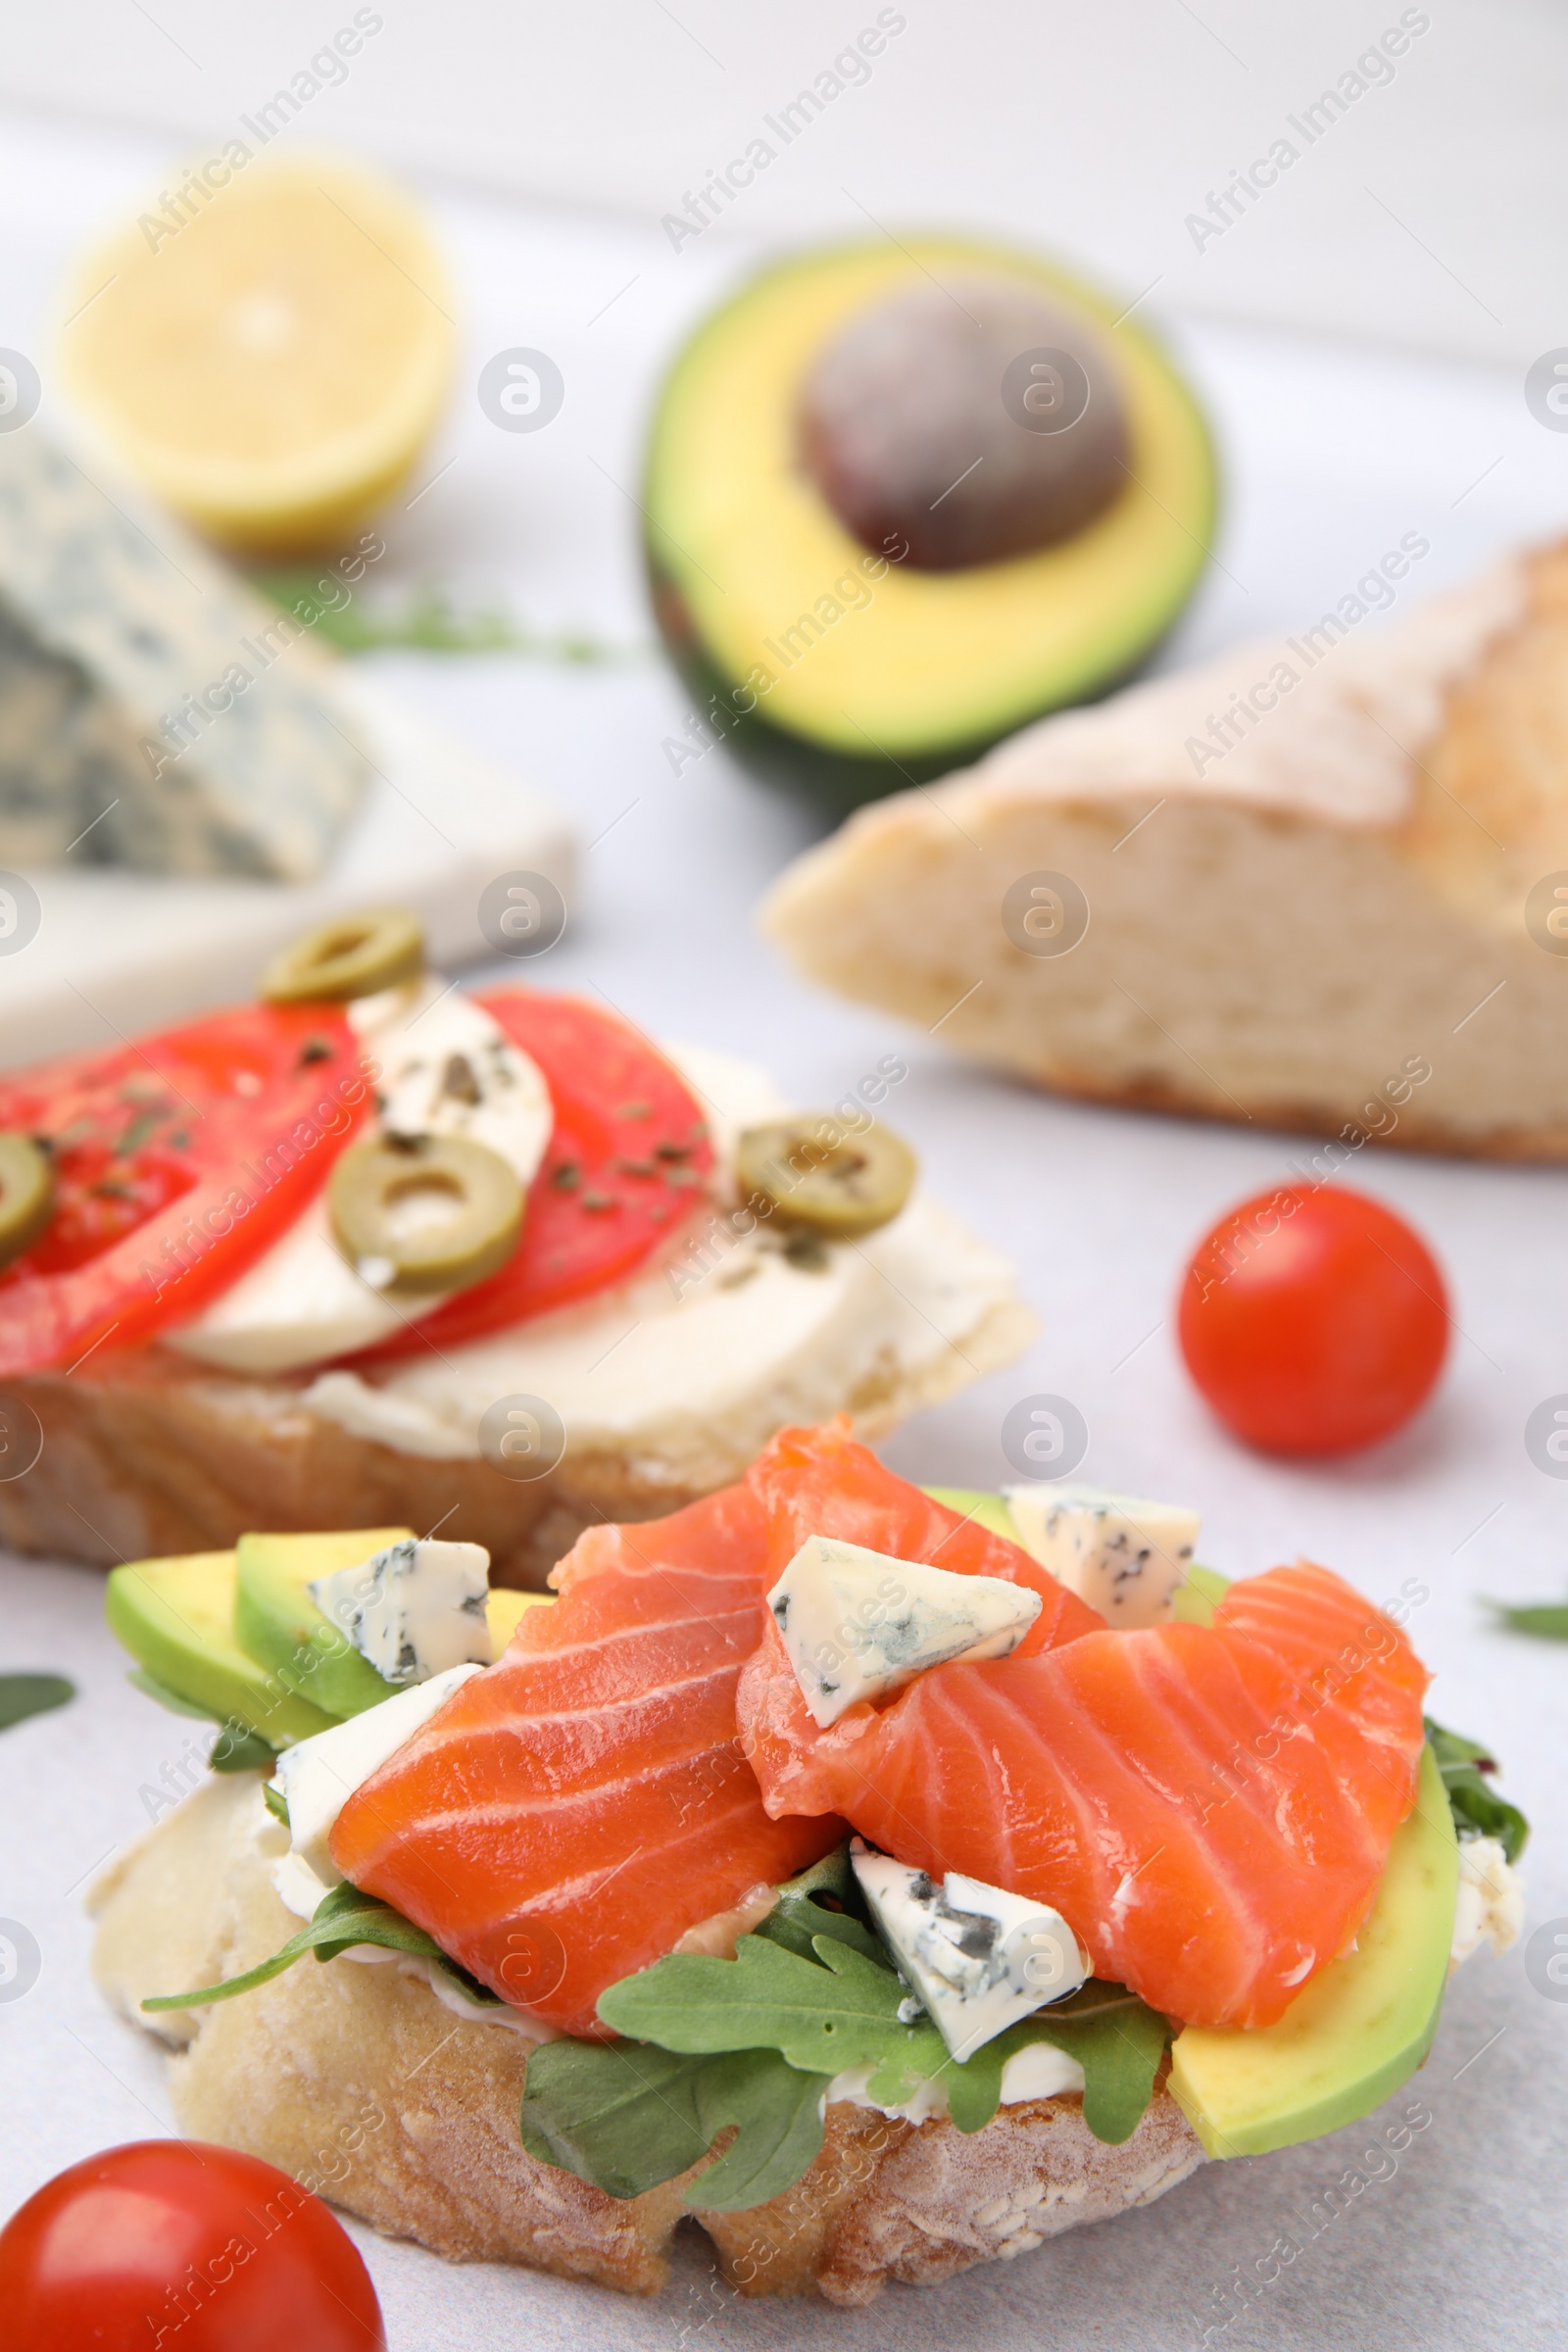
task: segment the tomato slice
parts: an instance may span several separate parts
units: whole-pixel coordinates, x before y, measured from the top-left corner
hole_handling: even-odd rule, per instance
[[[0,1076],[0,1128],[26,1133],[49,1148],[56,1179],[56,1214],[38,1242],[0,1270],[0,1375],[75,1362],[105,1340],[128,1346],[192,1315],[238,1277],[297,1217],[324,1181],[333,1160],[370,1105],[370,1090],[354,1031],[335,1007],[257,1005],[226,1011],[106,1054],[78,1054]]]
[[[377,2299],[364,2261],[343,2228],[318,2196],[267,2162],[215,2144],[153,2139],[114,2147],[68,2168],[32,2195],[0,2231],[0,2304],[5,2308],[7,2352],[385,2352],[385,2335]],[[351,2147],[388,2120],[372,2099],[338,2136]],[[333,2144],[331,2157],[350,2163]]]
[[[521,1242],[508,1265],[355,1361],[403,1356],[428,1343],[440,1348],[470,1341],[629,1279],[688,1214],[713,1163],[703,1109],[668,1061],[626,1022],[577,999],[502,988],[474,999],[543,1072],[555,1106],[555,1125],[546,1155],[528,1191]]]

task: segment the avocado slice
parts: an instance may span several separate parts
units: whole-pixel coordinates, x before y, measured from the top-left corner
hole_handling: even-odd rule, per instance
[[[932,1498],[968,1518],[987,1530],[1024,1548],[1006,1502],[1001,1494],[977,1491],[929,1486],[922,1490]]]
[[[413,1532],[405,1527],[306,1534],[250,1534],[241,1536],[237,1549],[237,1587],[234,1625],[239,1643],[289,1688],[335,1719],[344,1719],[385,1699],[393,1689],[318,1606],[305,1588],[311,1581],[359,1564],[394,1543],[408,1540]]]
[[[1415,1809],[1395,1834],[1376,1905],[1352,1951],[1332,1962],[1305,1986],[1275,2026],[1245,2031],[1185,2027],[1174,2041],[1168,2086],[1211,2157],[1251,2156],[1317,2137],[1369,2114],[1422,2064],[1436,2032],[1448,1971],[1458,1875],[1457,1843],[1448,1800],[1430,1745],[1424,1748]]]
[[[160,1690],[166,1703],[183,1701],[193,1714],[239,1722],[276,1747],[330,1728],[339,1718],[303,1698],[239,1645],[234,1629],[239,1579],[237,1553],[228,1551],[143,1560],[115,1569],[107,1582],[106,1618],[112,1631]],[[552,1594],[496,1589],[488,1594],[487,1617],[495,1656],[500,1656],[526,1608],[553,1600]],[[375,1677],[378,1697],[391,1696],[394,1687]]]
[[[487,1598],[486,1613],[494,1659],[499,1660],[525,1611],[534,1606],[553,1602],[555,1595],[549,1592],[519,1591],[506,1588],[491,1589]]]
[[[172,1692],[225,1720],[231,1717],[276,1747],[330,1728],[333,1718],[298,1695],[240,1647],[235,1636],[236,1558],[232,1550],[136,1561],[112,1570],[107,1584],[106,1617],[111,1629],[137,1663]]]
[[[1192,394],[1155,341],[1114,302],[1039,257],[951,235],[809,251],[763,270],[708,319],[676,359],[659,398],[645,474],[646,554],[657,622],[708,726],[692,753],[717,736],[759,772],[795,783],[837,809],[949,771],[1045,711],[1100,694],[1137,667],[1176,619],[1203,568],[1217,510],[1217,471],[1208,431]],[[1122,491],[1079,531],[1031,553],[944,572],[887,561],[864,548],[828,505],[800,455],[801,391],[819,353],[858,315],[906,288],[978,274],[1015,282],[1097,325],[1114,368],[1132,452]]]

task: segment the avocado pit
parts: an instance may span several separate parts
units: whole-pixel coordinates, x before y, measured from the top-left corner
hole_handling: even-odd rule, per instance
[[[801,455],[823,499],[858,540],[880,555],[894,552],[920,568],[946,571],[1002,562],[1073,537],[1105,509],[1126,485],[1130,441],[1112,363],[1099,335],[1079,314],[998,277],[966,276],[899,293],[858,312],[820,352],[803,383],[799,414]]]

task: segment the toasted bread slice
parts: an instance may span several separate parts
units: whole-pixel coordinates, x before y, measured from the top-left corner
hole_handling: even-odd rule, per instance
[[[524,2152],[517,2119],[531,2037],[514,2027],[457,2020],[431,1990],[421,1963],[379,1960],[303,1961],[255,1991],[199,2011],[159,2013],[154,2029],[175,2047],[171,2087],[182,2130],[265,2157],[387,2234],[413,2238],[452,2260],[502,2260],[644,2294],[668,2278],[670,2240],[702,2168],[621,2202]],[[1073,2094],[1005,2107],[982,2132],[965,2138],[944,2118],[915,2126],[841,2102],[828,2108],[825,2146],[809,2173],[771,2204],[733,2214],[695,2209],[727,2284],[747,2295],[816,2292],[843,2306],[868,2303],[889,2279],[932,2284],[981,2261],[1019,2255],[1067,2228],[1151,2202],[1196,2170],[1203,2152],[1163,2086],[1133,2136],[1116,2148],[1094,2139]],[[145,2028],[140,1998],[222,1979],[272,1953],[299,1925],[273,1892],[270,1865],[287,1838],[263,1806],[255,1776],[215,1776],[110,1868],[91,1892],[99,1921],[94,1973],[111,2003]]]
[[[1463,590],[1431,600],[1381,630],[1345,617],[1349,598],[1311,628],[1029,727],[964,774],[871,807],[788,870],[764,906],[763,924],[803,971],[851,997],[910,1017],[982,1059],[1061,1091],[1103,1101],[1334,1134],[1352,1149],[1369,1138],[1413,1148],[1545,1160],[1568,1153],[1568,542],[1515,557]]]
[[[736,1479],[779,1425],[847,1411],[864,1440],[1020,1355],[1034,1335],[1037,1319],[1009,1287],[996,1284],[947,1346],[906,1360],[891,1348],[875,1352],[860,1373],[842,1382],[823,1364],[816,1390],[795,1395],[786,1384],[727,1431],[708,1427],[683,1441],[632,1435],[619,1443],[574,1444],[548,1476],[514,1481],[479,1455],[399,1450],[313,1406],[303,1379],[250,1379],[212,1370],[159,1348],[97,1355],[76,1370],[43,1372],[0,1381],[0,1416],[18,1432],[17,1452],[42,1440],[30,1468],[0,1483],[0,1541],[14,1549],[109,1565],[137,1557],[228,1547],[251,1529],[284,1532],[399,1524],[485,1544],[490,1549],[492,1582],[538,1589],[588,1524],[661,1517]]]

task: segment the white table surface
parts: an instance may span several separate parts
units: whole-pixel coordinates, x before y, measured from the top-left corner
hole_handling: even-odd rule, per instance
[[[1568,1653],[1491,1631],[1481,1598],[1562,1594],[1568,1489],[1537,1473],[1521,1444],[1528,1410],[1568,1384],[1568,1174],[1367,1153],[1355,1180],[1415,1219],[1450,1274],[1458,1323],[1440,1398],[1415,1428],[1348,1465],[1288,1469],[1243,1452],[1209,1422],[1178,1364],[1168,1317],[1186,1249],[1224,1205],[1284,1173],[1298,1140],[1061,1104],[954,1061],[935,1043],[808,991],[756,939],[750,910],[765,883],[817,827],[809,810],[747,781],[715,750],[675,781],[660,749],[686,705],[657,660],[588,670],[383,657],[398,690],[541,784],[576,816],[587,851],[585,894],[564,942],[529,977],[604,991],[652,1028],[756,1054],[803,1101],[833,1099],[890,1049],[911,1063],[890,1115],[921,1150],[933,1186],[1016,1259],[1045,1328],[1027,1361],[905,1427],[885,1449],[899,1470],[931,1481],[992,1485],[1004,1474],[997,1433],[1010,1403],[1037,1390],[1071,1396],[1092,1430],[1086,1476],[1202,1506],[1205,1557],[1239,1575],[1305,1550],[1381,1599],[1413,1575],[1432,1588],[1409,1629],[1435,1673],[1438,1716],[1495,1743],[1537,1833],[1528,1858],[1529,1931],[1568,1914],[1568,1814],[1562,1798]],[[468,279],[476,364],[431,470],[451,473],[388,533],[400,574],[498,585],[532,620],[645,638],[628,500],[649,375],[702,285],[687,268],[673,287],[652,244],[618,228],[449,201],[441,209]],[[1423,587],[1458,576],[1517,533],[1549,529],[1568,510],[1568,442],[1531,424],[1513,381],[1284,339],[1206,330],[1184,339],[1227,446],[1231,500],[1219,560],[1171,658],[1313,615],[1407,528],[1433,539]],[[360,2231],[399,2352],[518,2341],[534,2346],[952,2345],[1146,2352],[1198,2345],[1234,2264],[1250,2268],[1370,2142],[1362,2127],[1261,2161],[1211,2165],[1160,2205],[934,2290],[893,2290],[866,2315],[731,2301],[695,2237],[665,2297],[648,2305],[492,2267],[457,2270]],[[1568,2012],[1531,1988],[1521,1953],[1475,1959],[1454,1983],[1433,2057],[1413,2088],[1434,2118],[1389,2178],[1360,2192],[1220,2341],[1286,2348],[1555,2346],[1568,2294],[1562,2217]],[[0,1665],[70,1670],[83,1694],[72,1708],[0,1735],[0,1914],[26,1922],[44,1952],[37,1985],[0,2012],[0,2210],[94,2147],[169,2128],[159,2052],[102,2009],[88,1984],[81,1884],[144,1820],[137,1790],[184,1748],[187,1728],[131,1691],[100,1620],[100,1577],[77,1567],[0,1561]],[[0,262],[0,341],[27,345],[41,294],[78,225],[154,158],[99,138],[89,150],[13,124],[0,170],[13,239]],[[470,395],[478,359],[514,342],[551,349],[569,383],[559,431],[508,438],[484,425]]]

